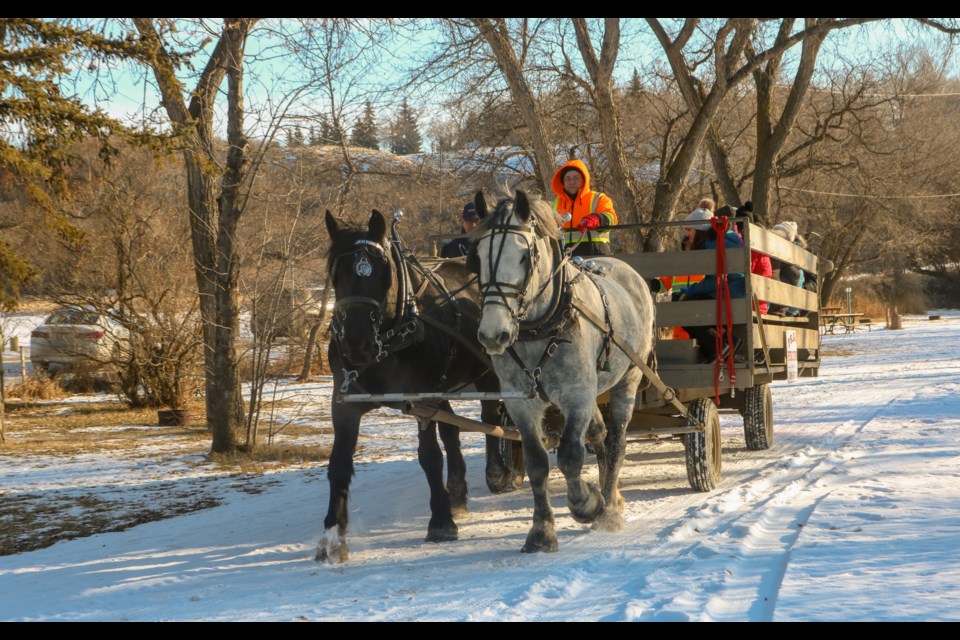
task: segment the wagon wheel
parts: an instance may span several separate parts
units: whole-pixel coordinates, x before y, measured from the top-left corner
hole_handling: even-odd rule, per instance
[[[752,451],[765,450],[771,447],[774,441],[772,395],[768,384],[761,384],[744,390],[742,412],[745,438],[747,449]]]
[[[704,431],[683,434],[688,479],[692,488],[697,491],[712,491],[719,482],[721,471],[721,444],[719,415],[715,404],[711,398],[700,398],[690,404],[689,412],[690,418],[704,423]]]

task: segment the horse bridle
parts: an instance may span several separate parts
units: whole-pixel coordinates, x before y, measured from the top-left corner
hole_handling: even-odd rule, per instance
[[[527,245],[531,264],[521,285],[495,280],[485,282],[479,281],[481,296],[481,310],[488,305],[500,305],[505,307],[516,322],[524,321],[530,305],[536,298],[527,299],[528,290],[539,255],[535,223],[525,224],[509,224],[509,219],[492,223],[489,228],[490,239],[487,257],[491,275],[498,273],[500,262],[502,258],[507,236],[513,234],[521,236]],[[495,237],[499,234],[500,242],[494,255]],[[512,299],[516,300],[516,309],[508,301]],[[531,235],[535,240],[531,243]],[[510,218],[514,217],[511,211]]]
[[[383,322],[389,287],[384,290],[383,298],[379,300],[366,296],[353,295],[337,299],[333,308],[331,325],[335,339],[341,343],[345,338],[345,322],[348,309],[356,307],[371,307],[370,318],[373,325],[374,337],[378,352],[377,359],[378,363],[386,354],[380,339],[380,328]],[[370,277],[373,272],[373,266],[370,259],[380,260],[387,266],[389,262],[384,247],[373,241],[365,239],[358,239],[353,243],[357,247],[353,252],[340,254],[334,260],[330,269],[330,273],[335,273],[339,262],[345,256],[352,255],[354,260],[353,271],[359,277]]]
[[[488,304],[498,304],[507,308],[513,320],[518,323],[521,334],[519,338],[526,334],[530,337],[535,337],[545,328],[553,327],[563,309],[569,302],[569,290],[564,267],[568,260],[559,242],[553,243],[552,247],[556,265],[549,277],[534,295],[529,296],[528,290],[540,256],[538,249],[538,227],[532,218],[530,224],[510,225],[507,220],[492,223],[489,228],[491,240],[487,256],[492,273],[496,273],[501,259],[507,235],[511,233],[522,236],[530,249],[530,264],[524,281],[521,286],[495,280],[485,283],[480,282],[481,298],[481,310]],[[532,321],[527,320],[530,307],[544,292],[553,280],[554,286],[553,297],[548,311],[542,318]],[[502,236],[496,256],[493,255],[493,236],[500,231]],[[516,310],[508,303],[509,298],[518,300]],[[535,239],[531,245],[530,234]]]

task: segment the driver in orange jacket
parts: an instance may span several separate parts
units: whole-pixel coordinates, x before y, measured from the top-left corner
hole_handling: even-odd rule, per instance
[[[572,218],[563,224],[563,238],[565,246],[577,245],[572,255],[590,256],[611,254],[609,233],[605,229],[618,223],[612,200],[606,195],[590,189],[590,174],[585,164],[580,159],[573,159],[560,166],[552,178],[551,186],[555,195],[554,210],[560,215],[571,214]]]

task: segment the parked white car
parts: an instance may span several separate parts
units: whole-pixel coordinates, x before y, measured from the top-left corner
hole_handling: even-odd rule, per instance
[[[101,369],[117,361],[129,344],[129,332],[116,319],[91,307],[67,306],[56,309],[45,321],[31,332],[30,349],[30,358],[35,371],[43,370],[48,372],[86,370],[91,371]]]

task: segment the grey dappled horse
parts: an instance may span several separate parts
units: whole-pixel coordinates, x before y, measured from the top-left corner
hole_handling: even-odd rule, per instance
[[[556,459],[567,483],[568,506],[575,520],[613,531],[623,525],[623,499],[619,491],[619,474],[624,459],[626,427],[632,415],[642,372],[615,340],[633,350],[633,356],[647,360],[653,348],[655,311],[648,285],[632,267],[614,258],[592,258],[591,271],[567,261],[562,250],[557,216],[546,202],[520,191],[502,198],[491,212],[481,192],[474,199],[481,223],[471,238],[476,241],[475,253],[468,261],[479,267],[482,309],[478,338],[491,358],[503,390],[530,390],[530,399],[504,400],[508,412],[520,431],[525,462],[534,497],[533,525],[522,548],[522,552],[557,551],[558,544],[547,485],[549,458],[543,439],[543,417],[552,404],[565,416]],[[601,488],[581,478],[585,454],[585,434],[595,448],[599,467]],[[597,405],[597,395],[609,391],[609,412],[606,426]]]

